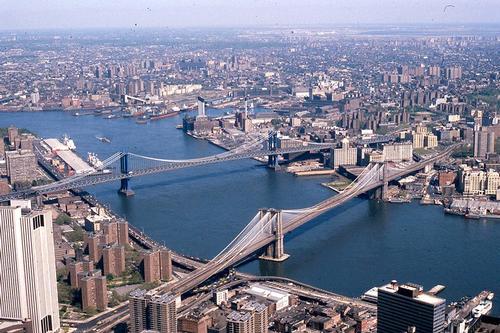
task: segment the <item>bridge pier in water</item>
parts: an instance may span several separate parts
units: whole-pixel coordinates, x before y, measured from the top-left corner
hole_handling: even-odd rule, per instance
[[[119,188],[118,193],[127,197],[136,194],[131,189],[129,185],[130,178],[126,177],[121,179],[120,190]],[[124,154],[124,155],[120,157],[120,171],[122,175],[128,175],[129,171],[128,164],[128,154]]]
[[[271,213],[269,219],[275,219],[271,227],[275,238],[273,242],[267,246],[263,255],[258,258],[265,260],[277,262],[281,262],[288,259],[289,255],[284,253],[284,239],[282,218],[282,214],[280,210],[270,209],[260,209],[259,212],[262,219],[266,213]]]

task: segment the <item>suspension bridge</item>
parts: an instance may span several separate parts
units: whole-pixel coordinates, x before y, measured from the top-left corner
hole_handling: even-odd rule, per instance
[[[134,194],[129,185],[129,180],[133,178],[186,168],[258,157],[267,157],[269,166],[278,167],[278,156],[285,155],[318,151],[333,148],[332,144],[326,143],[298,142],[292,146],[282,148],[277,144],[278,138],[276,132],[272,132],[267,138],[257,135],[248,138],[246,143],[234,149],[222,153],[204,157],[189,159],[165,159],[141,155],[129,152],[118,152],[102,161],[102,165],[92,170],[64,178],[48,184],[34,187],[0,196],[0,202],[20,198],[85,187],[117,181],[121,183],[119,192],[126,195]],[[38,159],[43,160],[42,153],[37,153]]]
[[[388,163],[377,163],[369,164],[362,172],[350,185],[337,195],[329,198],[313,206],[301,209],[284,210],[272,209],[261,209],[237,236],[217,255],[211,261],[195,270],[171,286],[166,287],[165,291],[178,295],[188,292],[211,277],[222,271],[243,261],[250,256],[256,253],[263,252],[261,258],[276,261],[284,261],[287,257],[284,251],[284,235],[298,228],[321,214],[338,206],[357,196],[380,188],[383,196],[387,189],[388,183],[420,170],[450,154],[457,146],[453,145],[430,158],[421,161],[403,165]]]

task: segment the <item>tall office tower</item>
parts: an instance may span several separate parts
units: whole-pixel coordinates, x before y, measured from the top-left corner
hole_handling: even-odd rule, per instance
[[[50,211],[34,210],[18,207],[0,207],[0,317],[12,319],[31,320],[34,333],[56,332],[60,327],[53,238],[52,219]]]
[[[205,100],[200,96],[198,96],[198,113],[197,118],[202,118],[206,117],[205,104]]]
[[[130,331],[132,333],[139,333],[145,330],[150,330],[161,333],[177,333],[177,322],[176,317],[177,313],[176,308],[176,302],[175,295],[169,294],[158,295],[144,290],[135,290],[130,293],[129,302],[130,316],[131,320]]]
[[[254,333],[254,322],[252,313],[248,312],[244,312],[232,311],[227,317],[227,333]]]
[[[440,333],[444,332],[445,324],[445,314],[446,302],[445,300],[423,292],[423,288],[421,286],[409,283],[398,286],[397,282],[394,281],[390,284],[378,289],[377,318],[377,333],[384,333],[406,332],[409,327],[416,327],[416,332],[423,333]]]
[[[29,150],[19,150],[15,151],[10,151],[5,153],[6,161],[7,175],[11,184],[19,182],[30,182],[37,179],[38,175],[36,168],[36,158],[34,154]]]

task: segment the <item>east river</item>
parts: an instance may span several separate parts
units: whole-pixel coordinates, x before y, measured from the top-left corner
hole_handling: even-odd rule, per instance
[[[412,204],[388,204],[362,199],[354,199],[344,205],[326,213],[286,236],[285,250],[291,257],[283,263],[262,262],[255,260],[241,267],[242,271],[266,275],[281,275],[345,295],[358,296],[371,287],[381,285],[393,279],[403,282],[409,281],[422,284],[427,290],[438,283],[447,287],[440,296],[447,298],[449,302],[466,295],[475,295],[483,289],[492,290],[497,295],[493,311],[500,315],[500,221],[466,220],[461,217],[445,215],[441,207]],[[130,183],[136,195],[128,198],[117,195],[118,183],[105,184],[87,189],[100,200],[155,239],[180,252],[205,258],[213,257],[250,221],[259,208],[305,208],[334,194],[319,184],[326,179],[315,177],[303,178],[269,170],[253,160],[242,160],[180,170],[134,179]],[[41,137],[60,137],[66,133],[73,138],[81,155],[86,158],[87,152],[95,152],[102,160],[117,151],[128,151],[144,155],[172,159],[182,159],[206,156],[222,151],[208,142],[194,139],[174,127],[183,121],[180,116],[140,125],[129,119],[104,119],[92,115],[76,117],[64,112],[46,112],[42,113],[0,113],[0,128],[13,125],[30,129]],[[111,139],[111,143],[100,142],[95,136],[105,136]]]

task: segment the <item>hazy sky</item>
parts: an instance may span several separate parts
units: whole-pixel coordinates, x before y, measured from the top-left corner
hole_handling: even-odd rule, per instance
[[[263,25],[269,26],[278,25],[315,25],[361,23],[472,23],[500,23],[500,0],[0,0],[0,29],[55,28],[110,27],[132,27],[136,24],[140,27],[256,26]]]

